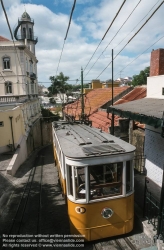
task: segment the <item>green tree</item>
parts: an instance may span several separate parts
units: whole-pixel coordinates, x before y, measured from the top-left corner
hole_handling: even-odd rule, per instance
[[[150,67],[146,67],[144,70],[140,71],[139,75],[135,75],[134,74],[133,79],[131,84],[134,86],[143,85],[147,84],[147,77],[149,76],[150,72]]]
[[[67,76],[63,76],[65,75],[61,72],[60,71],[59,75],[55,76],[57,77],[53,76],[50,76],[50,79],[52,83],[50,87],[48,89],[53,95],[59,93],[66,93],[66,90],[67,92],[70,88],[69,84],[67,84],[67,82],[69,79],[69,77]]]
[[[49,122],[57,121],[61,118],[60,117],[58,113],[57,114],[53,114],[50,110],[46,109],[45,110],[42,106],[41,110],[42,116],[44,121]]]
[[[50,99],[49,97],[49,102],[53,104],[56,104],[56,102],[54,98],[52,96]]]

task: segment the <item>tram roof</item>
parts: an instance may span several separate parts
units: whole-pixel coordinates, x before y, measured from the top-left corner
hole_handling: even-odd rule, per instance
[[[54,122],[53,125],[55,132],[56,133],[63,152],[67,157],[74,158],[82,158],[105,155],[122,154],[133,152],[136,148],[134,146],[110,134],[95,128],[91,127],[87,125],[78,123],[76,122],[72,124],[70,124],[66,122]]]

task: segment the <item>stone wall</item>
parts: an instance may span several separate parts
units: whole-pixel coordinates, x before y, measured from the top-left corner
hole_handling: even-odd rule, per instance
[[[42,146],[51,144],[52,142],[52,123],[48,123],[40,119],[32,126],[27,138],[27,152],[29,156],[35,149],[36,149]]]

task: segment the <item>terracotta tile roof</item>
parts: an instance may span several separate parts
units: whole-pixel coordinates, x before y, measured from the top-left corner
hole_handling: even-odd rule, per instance
[[[10,40],[2,36],[0,36],[0,42],[3,41],[10,41]]]
[[[96,128],[99,128],[106,132],[109,132],[109,127],[111,127],[111,124],[112,114],[109,114],[108,118],[107,116],[107,112],[105,111],[97,111],[97,112],[92,114],[92,115],[89,116],[89,120],[92,121],[92,126]],[[117,116],[115,116],[114,122],[114,126],[118,126],[119,124],[119,117]]]
[[[147,97],[146,96],[147,89],[148,88],[144,87],[140,86],[142,87],[137,87],[135,88],[130,92],[124,96],[116,102],[115,101],[114,105],[119,104],[120,104],[131,101],[136,100],[143,98]]]
[[[86,95],[84,98],[84,103],[85,109],[84,111],[87,116],[89,116],[95,112],[104,105],[110,101],[111,101],[112,95],[112,89],[110,88],[97,88],[99,89],[94,89],[88,93]],[[66,105],[64,112],[68,114],[76,117],[78,120],[81,114],[81,99],[79,99],[79,100],[71,104]],[[129,88],[126,86],[123,87],[114,87],[113,92],[113,96],[115,97]]]
[[[97,128],[101,128],[104,131],[109,132],[109,127],[111,127],[111,114],[109,114],[109,118],[107,118],[107,112],[105,111],[100,111],[100,110],[89,116],[89,120],[92,121],[92,126]],[[147,88],[145,87],[137,87],[124,96],[116,102],[113,104],[119,104],[127,102],[134,100],[136,100],[147,97],[146,96],[146,92]],[[114,118],[114,126],[119,126],[119,121],[120,117],[115,115]],[[145,128],[145,125],[138,122],[135,122],[135,125],[140,128]]]
[[[89,116],[89,120],[92,121],[92,126],[98,128],[102,129],[104,131],[109,132],[109,127],[111,127],[111,121],[112,117],[111,113],[107,118],[107,112],[102,110],[97,110],[100,108],[106,103],[111,100],[112,95],[111,88],[106,88],[108,89],[95,89],[88,93],[85,98],[84,103],[85,101],[85,113]],[[145,87],[136,87],[131,91],[120,99],[114,103],[114,105],[116,104],[128,102],[133,100],[137,100],[146,97],[146,92],[147,88]],[[76,119],[79,119],[81,114],[81,100],[79,100],[75,102],[66,106],[64,111],[68,114],[76,117]],[[114,96],[118,95],[119,94],[127,88],[128,87],[115,87],[114,90]],[[114,126],[119,126],[119,121],[120,117],[115,115],[114,118]],[[144,128],[144,124],[136,123],[135,123],[137,127]]]

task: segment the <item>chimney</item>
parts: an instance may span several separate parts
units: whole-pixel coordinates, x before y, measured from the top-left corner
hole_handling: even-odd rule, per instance
[[[164,75],[164,49],[160,49],[162,48],[155,50],[154,49],[151,53],[150,69],[150,76],[153,76]]]

